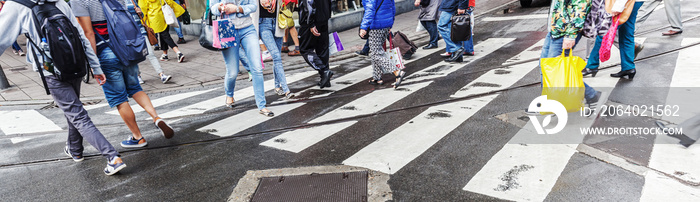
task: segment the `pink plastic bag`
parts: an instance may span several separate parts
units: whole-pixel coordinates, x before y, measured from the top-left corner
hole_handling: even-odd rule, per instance
[[[618,28],[619,22],[619,15],[613,18],[612,24],[610,28],[602,40],[601,46],[599,51],[600,59],[601,62],[604,62],[610,59],[612,44],[613,46],[614,39]]]

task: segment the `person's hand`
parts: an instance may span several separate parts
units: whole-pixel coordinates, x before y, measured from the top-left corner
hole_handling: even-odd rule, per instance
[[[269,7],[271,4],[270,0],[261,0],[260,3],[263,7]]]
[[[105,74],[100,74],[98,75],[94,75],[94,79],[96,79],[96,80],[100,86],[106,83],[106,78]]]
[[[136,7],[134,7],[135,10],[137,14],[142,14],[142,10],[140,8]]]
[[[621,14],[621,12],[613,11],[612,12],[612,16],[614,17],[620,14]]]
[[[311,28],[310,31],[311,31],[313,35],[317,37],[321,35],[320,33],[315,26]]]
[[[461,15],[462,14],[466,13],[466,9],[458,9],[458,12],[457,13]]]
[[[416,6],[416,7],[420,6],[420,0],[415,0],[414,2],[414,6]]]
[[[563,50],[572,49],[574,46],[576,42],[575,40],[569,39],[564,39],[562,46],[562,48]]]
[[[363,38],[364,38],[367,33],[367,31],[363,29],[361,29],[359,33],[360,37]]]

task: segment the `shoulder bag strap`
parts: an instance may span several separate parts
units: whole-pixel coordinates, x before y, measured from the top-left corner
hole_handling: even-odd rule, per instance
[[[34,64],[36,67],[39,73],[47,95],[50,95],[50,92],[48,88],[44,73],[44,68],[41,67],[36,53],[38,52],[41,54],[45,57],[45,56],[42,49],[41,49],[35,44],[27,32],[25,35],[28,40],[32,46],[33,48],[32,53],[31,53],[34,59]]]

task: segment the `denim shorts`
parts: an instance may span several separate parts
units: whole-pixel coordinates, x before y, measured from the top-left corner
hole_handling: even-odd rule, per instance
[[[99,58],[101,67],[106,77],[106,82],[102,87],[106,98],[111,108],[128,101],[128,98],[133,96],[136,93],[142,91],[142,89],[139,83],[138,78],[139,70],[137,65],[124,66],[115,55],[110,48],[106,48],[100,53]]]

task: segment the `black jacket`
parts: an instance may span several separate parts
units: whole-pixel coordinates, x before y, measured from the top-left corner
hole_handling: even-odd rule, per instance
[[[331,0],[300,0],[299,13],[299,21],[300,25],[308,25],[312,27],[319,25],[326,25],[331,16]]]

